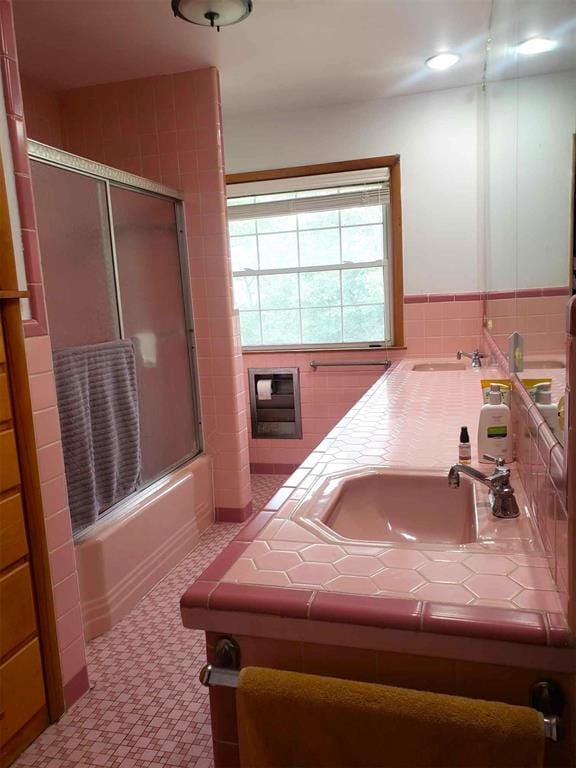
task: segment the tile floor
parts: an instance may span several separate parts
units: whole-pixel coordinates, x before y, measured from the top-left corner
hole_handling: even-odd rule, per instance
[[[90,643],[87,652],[92,689],[66,713],[62,720],[45,731],[14,764],[15,768],[92,768],[99,765],[108,768],[209,768],[213,765],[208,692],[197,682],[197,673],[205,661],[203,632],[184,629],[181,624],[178,603],[184,590],[220,552],[242,526],[235,524],[216,524],[205,533],[197,547],[114,628]],[[253,475],[253,495],[255,511],[259,511],[287,478],[275,475]]]

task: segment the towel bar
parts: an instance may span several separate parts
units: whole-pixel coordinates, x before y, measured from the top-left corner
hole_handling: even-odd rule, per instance
[[[545,738],[556,743],[561,739],[561,718],[555,714],[542,712],[542,709],[550,709],[550,703],[557,704],[559,708],[563,708],[563,697],[558,685],[551,681],[544,681],[534,684],[531,694],[531,706],[541,712],[544,724]],[[201,669],[199,677],[200,681],[205,687],[218,686],[236,688],[238,684],[239,670],[219,667],[208,664]]]
[[[385,368],[389,368],[391,364],[391,360],[375,361],[352,361],[330,362],[324,362],[313,359],[310,363],[311,368],[315,370],[319,367],[335,367],[358,366],[384,366]]]

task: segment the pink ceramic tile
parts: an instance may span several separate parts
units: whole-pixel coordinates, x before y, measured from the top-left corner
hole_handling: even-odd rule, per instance
[[[33,411],[38,411],[53,407],[57,404],[55,383],[54,378],[52,373],[44,373],[30,376],[30,392]]]
[[[474,572],[482,574],[495,574],[506,575],[516,568],[516,564],[507,557],[493,554],[488,555],[478,554],[467,556],[464,561],[467,568]]]
[[[344,575],[372,576],[383,568],[377,558],[364,556],[345,556],[343,559],[334,561],[334,566],[338,572]]]
[[[50,567],[53,584],[57,584],[76,572],[76,566],[73,542],[71,540],[54,551],[50,552]]]
[[[61,666],[63,683],[66,683],[86,667],[85,648],[83,639],[81,636],[61,651]]]
[[[430,563],[420,567],[418,570],[422,577],[430,582],[450,584],[456,584],[464,582],[467,578],[471,576],[471,571],[463,565],[459,563]]]
[[[210,608],[216,610],[255,612],[265,614],[279,614],[296,618],[303,618],[307,616],[309,602],[312,596],[312,592],[305,589],[292,589],[288,590],[274,587],[253,586],[229,583],[220,583],[212,593],[210,599]]]
[[[41,485],[41,490],[45,517],[47,517],[61,511],[68,503],[66,482],[63,474]]]
[[[523,608],[548,611],[552,613],[563,613],[560,597],[556,591],[546,591],[531,589],[524,589],[513,598],[514,603],[519,607]]]
[[[543,568],[539,569],[525,566],[517,568],[509,574],[509,578],[516,582],[521,586],[527,589],[547,589],[554,590],[555,586],[552,578],[548,569]]]
[[[422,553],[415,550],[411,550],[407,549],[391,549],[379,557],[381,561],[386,567],[403,568],[407,568],[414,569],[429,562],[426,556]]]
[[[372,579],[366,577],[356,576],[336,576],[336,577],[324,583],[323,588],[332,592],[338,592],[350,594],[367,595],[376,595],[378,592],[378,588]]]
[[[50,340],[48,336],[28,338],[25,341],[26,354],[28,371],[30,375],[52,372],[52,358]]]
[[[420,586],[426,583],[425,578],[416,571],[405,569],[400,569],[388,568],[379,572],[371,578],[381,592],[412,592]]]
[[[38,464],[40,480],[43,484],[60,476],[64,473],[64,467],[61,444],[58,442],[38,449]]]
[[[255,557],[254,561],[258,568],[264,570],[269,570],[285,571],[291,569],[302,562],[301,558],[299,557],[298,553],[289,551],[270,551],[262,555]]]
[[[433,584],[429,583],[414,590],[413,595],[418,599],[428,601],[466,605],[474,600],[474,594],[461,585],[455,584]]]
[[[54,588],[54,600],[56,617],[59,618],[70,611],[78,605],[80,600],[77,576],[73,574],[58,584]]]
[[[23,107],[17,61],[11,58],[3,57],[0,59],[5,105],[7,114],[22,118],[23,116]]]
[[[72,539],[72,532],[70,518],[70,514],[68,508],[64,508],[64,510],[54,515],[47,518],[45,523],[48,548],[50,552],[54,551],[68,542]]]
[[[357,595],[341,594],[330,592],[318,592],[314,597],[310,610],[309,619],[389,628],[410,630],[414,631],[419,629],[421,609],[421,603],[415,601],[390,598],[371,599]]]
[[[60,440],[60,427],[57,407],[34,413],[34,424],[36,441],[37,447],[42,447],[56,442]]]
[[[479,598],[512,599],[520,590],[520,586],[509,578],[505,576],[501,576],[480,574],[475,574],[465,581],[465,586]]]
[[[431,602],[424,605],[422,624],[423,631],[445,634],[461,634],[462,626],[466,625],[466,636],[477,637],[488,639],[513,641],[540,645],[546,645],[546,628],[542,616],[536,613],[499,608],[442,604]]]
[[[300,563],[287,572],[292,583],[297,584],[318,587],[323,585],[337,577],[338,573],[333,565],[326,563]]]

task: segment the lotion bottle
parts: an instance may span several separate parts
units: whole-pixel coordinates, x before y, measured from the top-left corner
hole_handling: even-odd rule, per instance
[[[559,410],[558,405],[552,402],[551,384],[548,382],[538,384],[533,387],[534,399],[538,409],[548,424],[556,439],[560,441],[562,437],[562,431],[560,425]]]
[[[488,396],[488,402],[481,407],[478,430],[478,458],[481,463],[490,463],[489,459],[484,459],[485,454],[499,458],[503,458],[507,463],[513,460],[512,451],[511,418],[510,408],[503,402],[503,392],[498,384],[491,384]]]

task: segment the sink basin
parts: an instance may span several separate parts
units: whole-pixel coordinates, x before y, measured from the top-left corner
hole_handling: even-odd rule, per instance
[[[408,471],[372,468],[361,470],[353,470],[324,479],[301,503],[298,514],[300,521],[326,533],[332,541],[343,540],[379,543],[432,544],[456,546],[477,542],[477,523],[475,489],[469,480],[463,477],[459,489],[453,489],[448,486],[445,473]]]
[[[466,365],[460,362],[450,363],[442,363],[424,363],[413,365],[412,370],[420,372],[435,371],[435,372],[442,371],[462,371],[466,369]]]

